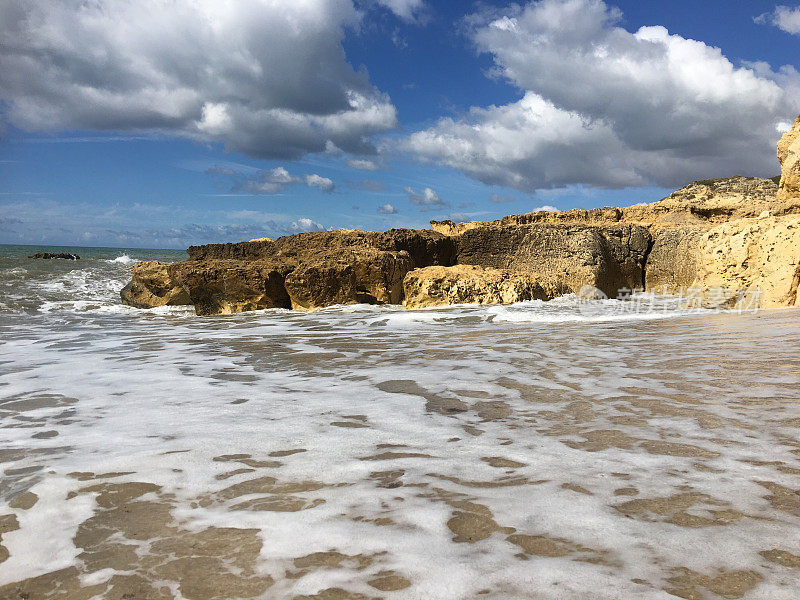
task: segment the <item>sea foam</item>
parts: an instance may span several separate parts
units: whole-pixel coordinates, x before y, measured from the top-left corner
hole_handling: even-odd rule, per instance
[[[290,598],[337,587],[369,597],[380,595],[374,586],[389,572],[409,585],[391,593],[391,598],[531,598],[662,599],[683,584],[710,596],[705,584],[721,586],[730,578],[754,583],[741,594],[746,599],[790,600],[796,595],[796,571],[767,560],[762,553],[778,550],[800,556],[800,517],[792,501],[799,487],[800,335],[796,310],[728,315],[661,307],[652,319],[615,300],[586,306],[574,298],[491,307],[466,306],[418,311],[372,306],[335,307],[310,313],[272,310],[217,317],[196,317],[190,306],[143,311],[121,306],[116,296],[127,275],[125,264],[73,267],[35,282],[39,309],[7,316],[0,330],[0,440],[6,452],[1,514],[14,514],[20,527],[1,538],[10,555],[0,566],[0,586],[75,566],[83,585],[101,584],[123,573],[102,557],[89,568],[75,534],[101,522],[113,542],[133,545],[152,585],[163,585],[164,574],[145,565],[182,556],[191,563],[198,546],[180,540],[223,528],[254,533],[261,548],[245,567],[274,581],[263,597]],[[165,506],[171,525],[131,538],[114,514],[130,514],[145,502],[154,519]],[[31,508],[12,508],[8,504],[27,490],[39,499]],[[133,484],[148,486],[141,495],[123,499]],[[164,539],[172,545],[171,556],[154,554]]]

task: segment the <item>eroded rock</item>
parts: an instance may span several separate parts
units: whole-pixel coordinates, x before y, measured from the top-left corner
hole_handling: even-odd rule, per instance
[[[405,307],[410,308],[421,308],[466,303],[487,305],[492,304],[506,304],[530,300],[548,300],[574,291],[564,283],[558,280],[542,277],[534,273],[514,272],[501,269],[487,268],[469,265],[460,265],[449,267],[432,266],[408,272],[403,282],[405,297]]]
[[[796,120],[791,130],[784,134],[778,144],[777,156],[782,168],[782,175],[777,196],[778,202],[800,202],[800,115]]]
[[[340,231],[302,234],[271,240],[267,238],[235,244],[214,244],[188,248],[189,260],[171,264],[153,262],[136,264],[132,269],[133,280],[121,292],[123,303],[142,308],[178,304],[192,304],[200,315],[226,314],[271,308],[311,310],[331,305],[365,303],[371,304],[400,303],[402,299],[402,281],[407,272],[419,266],[452,262],[455,246],[451,239],[431,231],[392,230],[387,232]]]
[[[149,308],[163,306],[185,305],[192,304],[188,293],[180,283],[170,274],[168,264],[156,261],[145,261],[132,266],[132,281],[121,290],[121,299],[124,304],[138,308]]]
[[[615,298],[622,288],[642,288],[645,259],[650,246],[651,236],[645,227],[627,225],[603,227],[576,225],[493,225],[469,229],[456,238],[458,263],[462,264],[532,273],[536,273],[550,281],[561,280],[574,291],[586,286],[596,287],[609,297]]]

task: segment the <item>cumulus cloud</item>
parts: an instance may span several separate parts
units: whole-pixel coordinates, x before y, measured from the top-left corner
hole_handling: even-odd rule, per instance
[[[603,187],[622,187],[655,184],[671,187],[696,179],[737,173],[770,174],[777,168],[774,152],[777,125],[797,114],[800,77],[791,66],[775,71],[766,64],[735,66],[716,48],[669,33],[665,28],[653,25],[631,33],[618,25],[622,13],[599,0],[543,0],[467,18],[470,34],[479,51],[493,56],[495,74],[510,81],[524,92],[520,100],[501,106],[473,107],[463,119],[442,118],[435,126],[408,136],[400,145],[422,160],[454,167],[488,184],[498,184],[525,190],[581,184]]]
[[[427,209],[447,206],[448,204],[442,200],[434,190],[428,187],[424,188],[420,193],[416,192],[412,187],[405,187],[404,190],[408,195],[409,202],[414,205],[423,207]]]
[[[353,160],[349,160],[346,164],[351,168],[358,170],[377,171],[378,167],[373,161],[361,159],[355,159]]]
[[[385,215],[397,214],[398,212],[394,206],[390,203],[386,203],[378,207],[378,213]]]
[[[530,213],[531,212],[559,212],[559,209],[553,206],[549,205],[544,205],[531,209]]]
[[[792,8],[784,5],[777,5],[773,12],[762,14],[754,19],[756,23],[773,25],[786,32],[795,35],[800,35],[800,7],[796,7]]]
[[[288,184],[300,182],[299,178],[291,176],[284,167],[277,167],[273,169],[262,173],[263,180],[278,184]]]
[[[365,71],[356,71],[348,64],[341,43],[346,29],[359,26],[361,15],[350,0],[306,0],[302,2],[190,0],[144,0],[133,2],[126,0],[65,0],[57,3],[5,0],[0,6],[0,98],[6,103],[6,120],[20,129],[35,131],[88,130],[123,132],[154,132],[197,140],[223,142],[228,149],[266,158],[297,158],[306,153],[338,149],[358,154],[372,153],[369,136],[396,127],[396,111],[389,98],[372,87]]]
[[[310,187],[314,187],[326,192],[332,192],[335,188],[335,184],[331,179],[315,174],[309,174],[304,177],[305,184]]]
[[[307,174],[302,177],[292,176],[285,167],[277,167],[270,170],[258,170],[253,173],[247,173],[228,167],[216,167],[206,170],[206,174],[215,177],[222,177],[230,183],[229,193],[248,193],[256,195],[270,195],[279,193],[285,190],[288,185],[302,184],[319,189],[326,192],[332,192],[335,188],[335,184],[331,179],[315,174]]]
[[[292,233],[309,232],[318,232],[327,230],[323,225],[308,218],[301,218],[296,221],[292,222],[289,228]]]

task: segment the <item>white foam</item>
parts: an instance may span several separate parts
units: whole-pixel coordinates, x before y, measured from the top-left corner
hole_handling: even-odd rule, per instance
[[[13,486],[32,485],[41,500],[29,511],[15,510],[21,530],[2,535],[12,557],[0,565],[0,585],[76,564],[75,529],[95,508],[90,494],[65,501],[68,493],[90,485],[65,476],[72,471],[133,472],[113,481],[151,481],[176,498],[175,519],[194,531],[213,525],[259,529],[263,543],[260,570],[275,577],[274,597],[311,594],[336,585],[371,597],[377,594],[365,581],[380,570],[394,569],[413,582],[392,598],[472,598],[488,587],[496,598],[529,598],[533,589],[543,598],[666,598],[662,583],[672,567],[686,566],[711,576],[719,569],[752,569],[765,578],[746,598],[790,599],[792,572],[768,565],[757,552],[775,547],[800,555],[800,519],[771,507],[759,479],[797,489],[797,476],[749,460],[779,461],[797,469],[795,418],[800,418],[800,331],[795,310],[751,315],[667,314],[680,317],[644,322],[635,315],[615,314],[622,302],[605,300],[589,307],[598,313],[585,315],[575,298],[498,307],[458,307],[422,311],[360,306],[301,313],[276,310],[214,318],[197,318],[187,306],[139,312],[110,301],[110,291],[79,270],[59,280],[65,287],[96,295],[97,300],[59,300],[2,331],[0,390],[6,415],[0,423],[2,447],[29,452],[4,468],[42,467]],[[438,499],[435,488],[489,508],[498,524],[524,534],[549,536],[608,553],[617,566],[590,564],[571,556],[518,558],[519,549],[498,532],[475,544],[455,543],[447,522],[454,509]],[[669,496],[688,486],[750,516],[728,526],[681,528],[656,515],[628,519],[613,507],[632,498],[614,494],[621,487],[636,487],[639,498]],[[192,505],[197,496],[264,474],[283,481],[318,480],[330,486],[298,496],[326,501],[314,509],[293,513],[233,511],[226,504]],[[708,458],[649,453],[639,445],[582,450],[583,432],[611,429],[636,439],[688,444],[720,455]],[[381,553],[364,573],[344,568],[318,570],[296,580],[283,576],[294,557],[334,549],[347,554]],[[305,448],[306,452],[279,459],[284,465],[218,481],[215,476],[242,465],[211,460],[218,455],[245,453],[264,460],[272,450]],[[24,427],[13,416],[13,399],[30,398],[49,392],[76,399],[75,403],[26,410]],[[365,461],[387,443],[406,446],[395,451],[427,454],[431,457]],[[496,488],[465,485],[456,480],[490,482],[510,475],[541,483]],[[379,488],[370,473],[403,469],[402,487]],[[476,402],[504,402],[510,412],[504,419],[486,420]],[[511,474],[480,459],[494,455],[525,463]],[[469,410],[449,413],[431,410],[442,399],[461,400]],[[367,428],[334,426],[362,414]],[[426,397],[410,386],[386,388],[388,380],[412,380]],[[699,504],[687,510],[702,517],[720,506]],[[85,582],[104,582],[109,572],[88,573]],[[586,487],[591,497],[562,487],[566,482]],[[55,430],[57,438],[32,438],[32,434]],[[389,517],[395,525],[376,526],[372,520]],[[697,462],[718,472],[694,469]]]
[[[122,264],[127,265],[133,264],[140,261],[136,259],[132,258],[126,254],[117,257],[109,261],[109,262]]]

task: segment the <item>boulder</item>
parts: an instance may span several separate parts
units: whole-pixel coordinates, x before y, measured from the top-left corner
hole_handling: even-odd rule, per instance
[[[485,305],[496,304],[506,304],[530,300],[547,300],[572,292],[571,288],[562,281],[527,272],[523,273],[499,269],[468,265],[459,265],[449,267],[433,266],[414,270],[407,274],[403,282],[406,308],[414,309],[468,303]]]
[[[189,294],[186,290],[170,273],[170,265],[156,261],[147,261],[138,263],[132,267],[132,280],[120,291],[121,299],[124,304],[138,308],[149,308],[167,305],[171,306],[192,304]]]
[[[199,315],[225,314],[270,308],[289,308],[309,310],[337,304],[368,303],[372,304],[401,303],[403,298],[402,282],[406,273],[417,266],[425,266],[440,261],[451,262],[455,253],[453,240],[434,231],[399,230],[380,232],[342,231],[299,234],[273,240],[267,239],[231,244],[216,244],[189,247],[189,260],[168,265],[134,266],[132,282],[121,292],[124,303],[140,307],[160,306],[169,303],[192,303]]]

